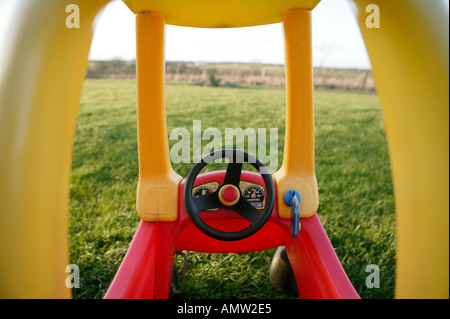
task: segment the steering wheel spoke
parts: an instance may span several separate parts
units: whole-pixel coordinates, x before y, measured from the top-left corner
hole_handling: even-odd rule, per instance
[[[231,208],[242,217],[249,221],[251,224],[251,226],[255,224],[261,217],[261,214],[255,207],[242,197],[240,197],[239,201]]]
[[[227,169],[224,180],[223,184],[231,184],[239,188],[239,184],[241,175],[242,167],[242,163],[238,163],[234,162],[233,163],[229,163]]]
[[[217,192],[212,192],[212,193],[205,195],[193,198],[194,204],[197,210],[199,211],[203,211],[205,210],[218,208],[220,205],[218,198]]]

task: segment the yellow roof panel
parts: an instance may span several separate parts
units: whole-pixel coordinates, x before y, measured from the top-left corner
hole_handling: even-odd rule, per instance
[[[123,0],[133,13],[137,13],[147,11],[154,11],[159,12],[165,15],[167,24],[173,25],[193,27],[212,28],[223,28],[240,27],[261,25],[281,22],[283,13],[288,9],[295,8],[303,8],[312,10],[321,0]]]

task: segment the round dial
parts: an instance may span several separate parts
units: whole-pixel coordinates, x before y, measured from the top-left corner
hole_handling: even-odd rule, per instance
[[[198,187],[200,188],[196,189],[193,195],[194,197],[198,197],[206,195],[212,193],[212,190],[210,188],[206,187]]]
[[[258,186],[254,185],[253,185],[246,188],[243,193],[244,198],[256,208],[260,209],[263,208],[264,204],[264,192],[262,188]]]

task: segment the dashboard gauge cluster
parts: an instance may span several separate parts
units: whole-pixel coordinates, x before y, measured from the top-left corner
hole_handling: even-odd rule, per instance
[[[244,181],[240,181],[240,186],[242,193],[242,194],[246,200],[256,208],[259,209],[264,209],[265,205],[265,196],[264,187],[262,186],[257,184]]]
[[[210,182],[202,184],[193,188],[193,195],[194,197],[198,197],[206,195],[211,193],[217,191],[219,187],[219,183],[214,181],[215,182]],[[206,211],[217,211],[220,209],[218,208],[214,209],[210,209]]]
[[[202,186],[202,187],[197,188],[194,192],[193,196],[196,197],[205,196],[203,195],[211,194],[213,192],[210,188],[206,186]]]
[[[239,186],[241,193],[244,198],[257,209],[261,210],[265,208],[265,193],[264,186],[254,183],[248,181],[240,180]],[[198,197],[203,196],[209,194],[218,190],[219,186],[218,182],[213,181],[199,185],[193,188],[193,196]],[[207,211],[216,211],[219,209],[211,209]]]

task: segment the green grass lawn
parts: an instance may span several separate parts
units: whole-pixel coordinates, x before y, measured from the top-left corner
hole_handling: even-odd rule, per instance
[[[316,171],[319,188],[320,204],[318,214],[342,264],[354,286],[362,298],[392,298],[394,293],[396,244],[394,204],[389,160],[380,105],[376,94],[338,91],[315,91],[316,156]],[[74,298],[102,298],[114,276],[125,254],[139,222],[135,207],[138,172],[136,119],[136,81],[86,80],[82,96],[73,155],[73,167],[70,190],[70,222],[69,226],[70,262],[80,266],[80,288],[74,290]],[[192,120],[202,120],[202,130],[208,127],[216,127],[223,133],[225,128],[278,128],[278,166],[282,163],[283,151],[285,96],[284,89],[252,87],[244,88],[211,88],[169,83],[166,87],[167,120],[169,134],[174,127],[184,127],[192,131]],[[243,254],[204,254],[189,252],[185,289],[180,298],[289,298],[272,287],[268,278],[269,268],[274,249],[266,251]],[[380,288],[366,288],[365,281],[368,275],[365,271],[368,264],[377,264],[380,270]],[[193,164],[180,163],[173,166],[176,172],[185,177]]]

